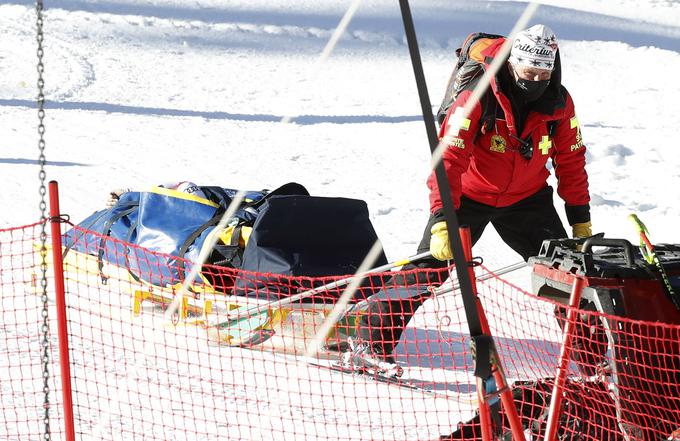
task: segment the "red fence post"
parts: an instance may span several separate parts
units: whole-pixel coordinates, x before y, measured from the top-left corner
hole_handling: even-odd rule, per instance
[[[492,354],[493,365],[492,372],[496,385],[498,394],[510,427],[513,441],[524,441],[525,439],[523,428],[514,400],[511,389],[507,382],[499,356],[495,348]],[[487,393],[483,387],[483,383],[478,377],[477,385],[479,400],[479,411],[482,437],[483,441],[492,439],[491,427],[492,427],[490,410],[487,399]],[[491,336],[491,332],[486,315],[478,295],[476,283],[476,277],[473,266],[469,266],[468,269],[470,276],[473,292],[476,298],[477,307],[484,335]],[[461,227],[459,232],[466,260],[472,263],[472,241],[469,227]]]
[[[556,438],[563,391],[570,359],[572,344],[572,339],[575,332],[577,312],[580,303],[584,282],[583,278],[576,276],[573,281],[566,321],[563,333],[563,341],[558,362],[556,377],[553,388],[544,440],[547,441],[555,441]]]
[[[68,331],[66,311],[62,248],[60,221],[60,213],[58,191],[58,185],[56,181],[49,181],[50,216],[52,243],[52,250],[58,330],[58,335],[63,406],[66,441],[75,441],[75,437],[70,369],[70,363],[68,341]]]
[[[482,379],[477,378],[476,383],[478,399],[478,409],[480,420],[480,429],[482,441],[493,441],[493,426],[490,408],[486,395],[486,391]],[[479,301],[476,283],[476,277],[473,266],[471,264],[468,268],[473,292],[476,298],[476,303],[484,332],[486,333],[488,325],[485,319],[484,312]],[[465,257],[468,262],[472,262],[472,242],[469,228],[465,227],[460,227],[459,231],[461,239],[463,250]]]

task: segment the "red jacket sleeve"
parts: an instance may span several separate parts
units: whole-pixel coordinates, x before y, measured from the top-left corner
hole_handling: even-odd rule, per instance
[[[558,123],[553,139],[556,147],[553,151],[552,159],[557,180],[557,193],[565,202],[570,225],[577,222],[584,222],[590,220],[588,204],[590,200],[588,178],[585,167],[586,163],[586,147],[583,141],[580,126],[576,116],[573,102],[571,96],[567,95],[567,101],[564,116]]]
[[[441,160],[444,166],[455,208],[459,208],[461,193],[461,176],[468,168],[470,161],[470,157],[475,146],[474,142],[478,131],[481,115],[481,106],[478,101],[472,108],[469,115],[465,119],[464,108],[471,94],[471,91],[463,91],[449,109],[440,129],[440,145],[445,145]],[[430,212],[434,213],[442,208],[442,204],[434,169],[437,164],[433,164],[433,170],[428,178],[427,183],[430,193]]]

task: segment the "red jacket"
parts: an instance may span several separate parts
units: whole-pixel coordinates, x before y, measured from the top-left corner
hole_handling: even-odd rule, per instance
[[[452,105],[442,125],[439,135],[448,145],[442,157],[455,206],[459,208],[461,194],[473,200],[493,207],[507,207],[535,193],[546,186],[549,173],[545,163],[551,158],[558,182],[557,191],[567,206],[582,206],[588,218],[570,216],[570,223],[589,221],[589,204],[588,180],[585,168],[585,156],[586,148],[582,141],[580,127],[576,118],[572,98],[560,83],[560,68],[557,62],[549,88],[540,100],[549,96],[552,101],[541,107],[549,109],[548,114],[533,110],[528,113],[521,134],[517,133],[509,97],[501,91],[498,74],[492,79],[490,87],[506,118],[496,115],[495,126],[482,131],[482,107],[478,101],[467,120],[462,120],[456,112],[462,113],[462,109],[471,94],[471,90],[463,90]],[[429,178],[431,212],[435,214],[442,206],[434,172]],[[521,142],[513,137],[525,139],[531,138],[534,150],[531,160],[524,159],[519,152]],[[505,40],[501,38],[487,49],[487,57],[493,57]],[[548,136],[548,123],[551,119],[558,121],[552,137]],[[460,126],[458,136],[454,136]],[[507,69],[504,64],[500,69]]]

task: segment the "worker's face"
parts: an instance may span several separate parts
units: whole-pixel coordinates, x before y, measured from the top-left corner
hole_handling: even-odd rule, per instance
[[[541,69],[529,66],[519,65],[515,66],[508,62],[508,67],[513,75],[518,95],[526,102],[531,102],[539,99],[548,87],[550,83],[552,72],[551,70]]]
[[[531,81],[541,81],[550,80],[552,74],[552,70],[544,69],[521,65],[514,65],[510,64],[510,68],[514,75],[516,80],[521,79]]]

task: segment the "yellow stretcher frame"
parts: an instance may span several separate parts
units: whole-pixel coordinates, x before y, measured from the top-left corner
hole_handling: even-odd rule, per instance
[[[261,345],[261,349],[290,352],[303,352],[305,342],[310,341],[320,324],[331,312],[333,304],[291,304],[285,306],[268,310],[269,319],[263,329],[275,331],[277,337]],[[178,312],[172,322],[172,326],[181,326],[188,325],[204,327],[210,326],[210,315],[215,314],[223,318],[229,312],[245,306],[253,306],[252,300],[217,291],[210,285],[195,285],[189,286],[189,293],[184,295]],[[164,307],[169,306],[173,301],[177,292],[183,288],[181,282],[166,288],[133,278],[125,268],[105,262],[104,273],[119,281],[132,287],[129,293],[132,300],[131,311],[132,317],[139,317],[143,311],[143,304],[147,302]],[[70,249],[66,254],[63,261],[65,273],[84,275],[92,278],[101,284],[101,271],[97,257]],[[335,324],[326,336],[326,342],[342,341],[356,326],[354,319],[342,324]],[[47,245],[47,264],[51,271],[52,261],[51,246]],[[37,291],[37,275],[33,273],[31,285]],[[35,244],[34,248],[38,253],[41,245]],[[296,321],[295,316],[308,318]]]

